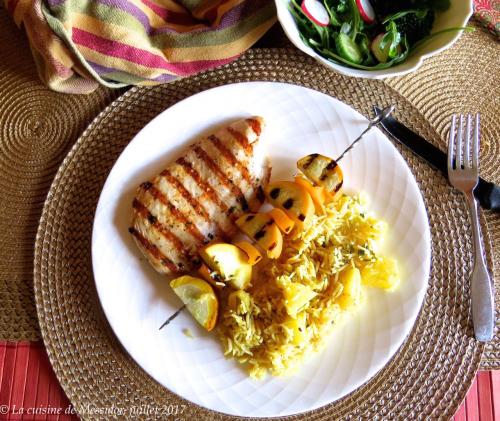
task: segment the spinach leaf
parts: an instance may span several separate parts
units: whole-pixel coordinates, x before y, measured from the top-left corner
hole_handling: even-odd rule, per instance
[[[410,14],[414,14],[416,18],[421,19],[423,19],[426,15],[428,13],[428,9],[409,9],[411,10],[406,10],[395,13],[386,17],[382,22],[382,24],[385,24],[391,21],[396,20],[400,18]]]
[[[348,0],[339,0],[338,3],[337,8],[336,8],[338,13],[344,13],[348,11]]]
[[[330,24],[333,26],[340,26],[342,25],[341,20],[336,11],[336,7],[332,4],[332,0],[323,0],[323,3],[329,15],[330,19]]]
[[[390,45],[388,52],[388,57],[393,58],[397,57],[398,53],[398,47],[401,41],[401,34],[398,32],[397,27],[394,21],[390,21],[386,28],[386,33],[382,39],[380,46],[381,49],[385,49],[385,48],[389,43]]]

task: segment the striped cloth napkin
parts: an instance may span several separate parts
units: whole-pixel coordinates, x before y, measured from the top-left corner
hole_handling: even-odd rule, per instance
[[[227,63],[235,59],[258,40],[276,22],[274,0],[5,0],[6,7],[19,27],[23,26],[27,34],[40,77],[45,84],[57,91],[69,93],[89,93],[96,89],[99,83],[109,87],[122,87],[128,85],[148,85],[167,82]]]

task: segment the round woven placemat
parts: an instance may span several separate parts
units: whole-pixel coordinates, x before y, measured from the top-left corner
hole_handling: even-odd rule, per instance
[[[415,73],[402,77],[389,79],[385,82],[406,98],[431,122],[443,139],[449,126],[451,112],[472,113],[481,112],[481,176],[500,185],[500,42],[496,37],[482,29],[478,24],[474,24],[476,30],[471,33],[465,33],[454,47],[424,62],[423,66]],[[498,275],[500,268],[500,218],[498,213],[484,212],[487,228],[490,234],[493,247],[494,257],[490,267],[494,266],[495,277],[496,325],[500,326],[500,279]],[[500,369],[500,329],[497,328],[494,340],[486,344],[481,364],[481,369]]]
[[[66,95],[54,92],[43,86],[39,81],[27,41],[22,32],[14,24],[5,9],[0,8],[0,243],[0,340],[35,340],[40,338],[33,289],[33,249],[38,223],[46,196],[58,167],[78,137],[94,117],[120,93],[102,87],[91,95],[85,96]]]
[[[229,83],[256,80],[273,80],[306,86],[337,97],[366,115],[371,114],[372,105],[396,103],[398,118],[443,148],[438,134],[412,104],[382,82],[351,79],[330,72],[295,50],[261,50],[255,49],[231,64],[195,77],[152,88],[131,89],[100,114],[79,139],[61,166],[47,198],[37,237],[35,255],[35,292],[41,330],[54,369],[66,393],[83,419],[97,419],[88,412],[100,408],[118,408],[131,418],[129,411],[141,407],[150,409],[187,404],[186,409],[177,418],[189,420],[234,418],[198,407],[169,392],[148,376],[125,352],[110,329],[99,304],[92,275],[90,245],[93,214],[103,184],[115,160],[134,135],[157,114],[185,97],[209,88]],[[400,150],[416,177],[425,200],[431,228],[433,261],[429,287],[421,313],[409,337],[388,365],[369,382],[345,398],[317,410],[294,417],[294,419],[325,420],[354,417],[415,419],[433,417],[450,418],[464,397],[478,368],[484,346],[474,341],[469,312],[469,290],[467,276],[471,268],[472,252],[467,240],[469,233],[467,213],[461,196],[451,188],[440,174],[405,150]],[[491,259],[491,246],[485,230],[486,252]],[[153,414],[142,418],[161,419],[165,417]],[[112,414],[96,418],[112,419]]]

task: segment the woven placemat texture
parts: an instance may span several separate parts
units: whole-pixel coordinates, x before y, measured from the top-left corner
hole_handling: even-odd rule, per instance
[[[0,340],[35,340],[40,338],[33,292],[33,253],[36,231],[45,198],[58,167],[78,137],[94,117],[120,93],[102,88],[90,96],[73,96],[56,93],[44,87],[39,81],[27,41],[22,32],[14,24],[4,9],[0,8]]]
[[[500,185],[500,43],[496,37],[474,24],[476,31],[464,34],[454,47],[426,61],[419,71],[403,77],[387,79],[386,83],[402,95],[420,111],[439,133],[442,139],[446,139],[452,113],[481,112],[481,151],[480,172],[483,177]],[[480,369],[500,369],[500,223],[500,216],[492,212],[484,211],[486,226],[491,238],[494,257],[489,266],[494,274],[496,302],[496,330],[495,339],[486,345]],[[446,151],[446,145],[442,142],[442,149]]]
[[[89,408],[145,406],[156,407],[187,404],[187,409],[177,418],[189,420],[222,420],[234,418],[198,407],[167,391],[141,370],[122,348],[107,323],[99,303],[92,275],[90,245],[93,215],[101,189],[114,162],[133,136],[157,114],[180,100],[203,90],[228,83],[256,80],[282,81],[309,87],[334,96],[368,116],[374,104],[396,103],[398,118],[438,145],[442,139],[415,107],[383,82],[350,79],[329,71],[294,49],[260,50],[254,49],[239,60],[222,68],[171,84],[152,88],[131,89],[100,114],[84,133],[62,164],[49,193],[40,223],[35,249],[35,294],[41,330],[54,369],[66,393],[83,419],[99,419],[97,415],[88,415]],[[465,204],[440,174],[405,150],[400,149],[416,177],[425,200],[431,226],[433,264],[427,293],[421,313],[409,337],[388,365],[369,382],[345,398],[317,410],[297,416],[292,419],[323,420],[351,418],[450,418],[463,399],[479,366],[484,346],[474,341],[469,309],[469,287],[467,278],[472,262],[471,248],[462,246],[469,232]],[[486,232],[486,252],[491,258],[491,246]],[[114,418],[108,414],[101,419]]]

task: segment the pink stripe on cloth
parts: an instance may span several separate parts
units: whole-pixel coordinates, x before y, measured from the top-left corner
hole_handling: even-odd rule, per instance
[[[162,69],[172,72],[179,76],[187,76],[193,73],[229,63],[237,57],[230,57],[223,60],[182,62],[169,62],[163,57],[142,49],[137,48],[120,42],[107,39],[78,28],[73,28],[72,39],[75,43],[97,51],[103,54],[126,60],[149,68]]]

